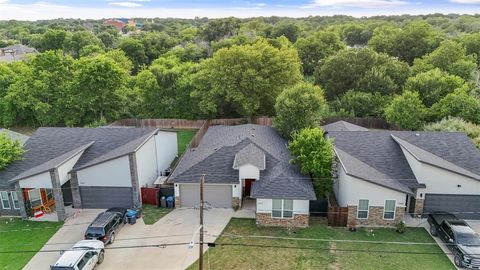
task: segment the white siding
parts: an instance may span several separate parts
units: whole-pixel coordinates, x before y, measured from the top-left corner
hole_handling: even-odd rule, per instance
[[[417,198],[419,198],[420,193],[449,194],[473,194],[477,195],[480,194],[480,181],[472,179],[456,173],[427,164],[423,163],[418,160],[402,147],[402,150],[413,172],[419,183],[424,183],[427,188],[417,191]]]
[[[138,149],[136,153],[136,157],[138,177],[139,186],[142,187],[150,185],[154,182],[158,175],[157,165],[157,161],[156,144],[154,136],[153,136]]]
[[[129,161],[128,156],[124,156],[105,162],[88,167],[77,172],[78,181],[80,186],[101,186],[124,187],[131,187],[131,182]]]
[[[237,183],[239,184],[232,185],[232,197],[235,197],[242,198],[242,185],[240,183],[242,182]]]
[[[240,180],[245,179],[254,179],[258,180],[260,177],[260,170],[255,166],[249,164],[245,164],[239,168],[239,178]]]
[[[256,199],[256,208],[257,213],[271,213],[272,211],[272,199]],[[308,214],[309,212],[309,201],[307,200],[293,200],[293,213],[296,214]]]
[[[396,207],[405,207],[406,195],[407,194],[387,188],[347,175],[342,166],[339,166],[338,189],[336,195],[339,206],[343,207],[352,206],[357,206],[360,199],[369,199],[369,206],[379,206],[383,207],[385,203],[385,200],[396,200]]]
[[[178,154],[177,143],[177,133],[175,132],[159,131],[157,135],[155,135],[155,139],[157,154],[157,163],[159,173],[164,170],[167,169]]]
[[[46,172],[36,175],[35,175],[19,181],[19,184],[21,188],[52,188],[52,184],[51,179],[50,172]]]
[[[84,152],[83,150],[76,155],[72,157],[64,163],[58,167],[58,172],[61,184],[62,185],[70,179],[68,175],[68,174],[72,169],[78,160],[82,155]]]

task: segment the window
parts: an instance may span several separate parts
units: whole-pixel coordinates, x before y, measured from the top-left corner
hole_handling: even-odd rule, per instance
[[[384,211],[384,215],[383,218],[389,220],[393,220],[395,217],[395,211],[396,201],[394,200],[386,200],[385,203]]]
[[[3,210],[4,209],[9,209],[11,208],[9,199],[8,194],[8,192],[6,191],[0,191],[0,197]]]
[[[46,189],[47,202],[48,201],[54,200],[53,199],[53,190],[51,189]]]
[[[272,202],[272,217],[277,218],[292,218],[293,216],[293,200],[292,200],[273,199]]]
[[[14,191],[12,191],[11,194],[12,199],[13,203],[13,208],[16,209],[20,209],[18,197],[18,193]]]
[[[357,219],[366,219],[368,218],[369,208],[369,200],[364,199],[360,199],[359,202],[357,214]]]
[[[40,193],[40,189],[32,189],[28,191],[29,198],[31,205],[32,208],[35,207],[42,205],[42,201]]]

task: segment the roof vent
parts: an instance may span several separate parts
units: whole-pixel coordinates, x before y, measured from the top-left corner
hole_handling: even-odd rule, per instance
[[[421,135],[418,133],[416,133],[415,136],[417,136],[417,137]]]
[[[256,136],[252,133],[251,136],[254,137]]]

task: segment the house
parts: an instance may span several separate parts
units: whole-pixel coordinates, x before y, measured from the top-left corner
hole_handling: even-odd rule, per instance
[[[296,166],[289,163],[292,157],[287,148],[287,141],[280,136],[272,127],[250,124],[234,126],[213,126],[209,128],[197,147],[187,150],[183,157],[169,178],[169,183],[174,183],[174,187],[176,207],[199,207],[199,183],[201,176],[205,173],[204,198],[212,207],[231,208],[238,209],[249,200],[254,200],[257,225],[274,226],[286,226],[307,227],[309,216],[309,200],[315,200],[316,198],[310,177],[301,174]]]
[[[331,130],[332,131],[368,131],[368,129],[342,120],[327,124],[322,126],[323,131],[324,130],[327,131]]]
[[[141,207],[140,192],[141,187],[149,186],[168,168],[177,154],[177,141],[176,132],[147,128],[116,128],[39,128],[27,141],[25,145],[26,151],[21,160],[11,163],[7,168],[0,172],[0,196],[2,204],[0,215],[20,215],[25,218],[39,210],[56,215],[58,220],[64,220],[66,216],[66,207],[72,205],[77,208]]]
[[[336,131],[331,129],[327,131],[327,136],[334,139],[334,149],[337,160],[334,166],[334,193],[339,206],[348,208],[348,224],[354,222],[359,225],[391,226],[403,219],[405,215],[422,216],[432,212],[443,211],[451,212],[462,218],[469,219],[480,219],[480,153],[465,134],[456,132],[385,131]]]
[[[16,44],[14,45],[9,46],[2,48],[0,48],[0,62],[6,62],[10,63],[11,62],[23,60],[26,56],[30,54],[35,54],[39,52],[34,48],[31,48],[27,46],[20,44]]]

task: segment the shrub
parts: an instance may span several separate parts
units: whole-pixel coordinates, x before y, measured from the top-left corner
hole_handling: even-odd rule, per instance
[[[428,124],[424,126],[424,130],[429,131],[439,131],[460,132],[464,132],[467,136],[471,138],[474,144],[480,149],[480,126],[457,117],[447,117],[437,122]]]

